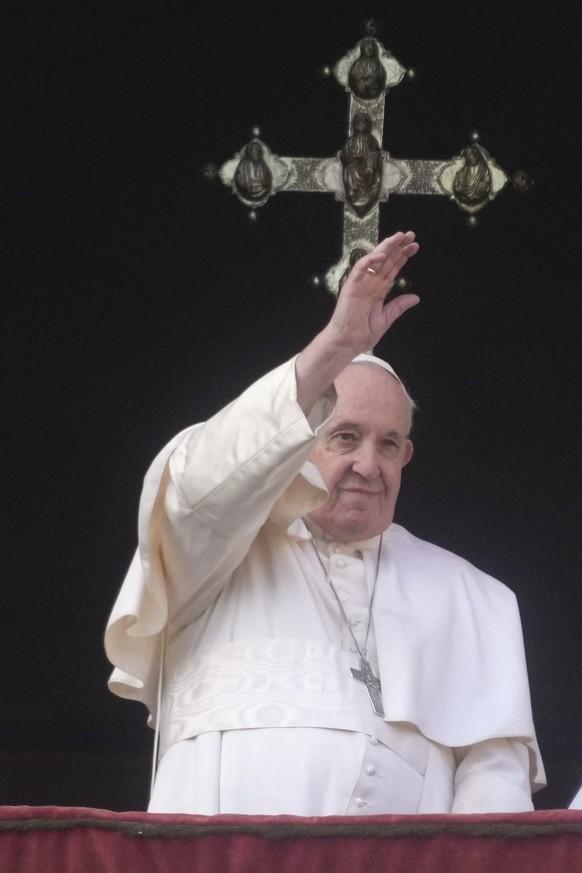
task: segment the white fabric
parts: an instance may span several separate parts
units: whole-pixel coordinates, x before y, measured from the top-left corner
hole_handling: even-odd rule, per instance
[[[451,749],[425,741],[428,751],[426,762],[420,770],[414,757],[409,761],[380,742],[376,736],[353,732],[303,728],[268,728],[204,733],[173,745],[162,760],[149,807],[150,812],[183,813],[203,815],[231,814],[327,816],[334,815],[418,814],[523,811],[532,810],[528,781],[528,751],[521,742],[506,740],[490,740],[471,748],[481,759],[477,778],[462,774],[471,770],[473,761],[461,762],[455,777],[455,757]],[[398,726],[401,738],[416,742],[412,726]]]
[[[374,626],[387,721],[373,715],[365,688],[351,678],[349,668],[358,664],[301,518],[328,496],[316,469],[305,463],[320,427],[332,412],[333,397],[323,397],[306,421],[296,402],[293,360],[264,377],[209,422],[180,434],[155,461],[145,481],[140,512],[140,546],[112,614],[106,637],[107,654],[116,667],[110,683],[115,693],[144,701],[155,718],[155,686],[160,634],[168,619],[165,684],[161,717],[162,759],[157,783],[162,786],[176,766],[184,774],[188,756],[194,785],[201,766],[212,783],[196,791],[206,814],[228,811],[281,812],[281,797],[294,796],[294,814],[325,814],[305,810],[328,808],[326,786],[337,810],[368,811],[362,792],[362,773],[367,771],[365,737],[378,739],[385,781],[392,784],[404,759],[413,786],[404,811],[450,811],[458,801],[465,811],[508,811],[532,808],[524,777],[525,742],[530,748],[532,785],[545,784],[532,721],[520,622],[514,595],[506,587],[450,553],[419,540],[394,523],[384,536],[378,588],[374,603]],[[250,802],[243,766],[252,763],[277,776],[281,789],[259,809]],[[287,744],[307,730],[311,738],[301,757],[302,778],[311,772],[304,793],[284,787],[299,770],[289,766],[289,756],[278,753],[281,731],[291,731]],[[375,542],[361,545],[367,587],[375,569]],[[328,775],[340,760],[348,788],[338,789]],[[389,792],[378,792],[376,811],[391,812]],[[349,599],[353,590],[353,564],[340,594]],[[322,764],[315,753],[320,737],[328,758]],[[336,562],[333,571],[341,589],[343,569]],[[304,795],[309,786],[315,789],[315,806]],[[183,752],[204,747],[204,759]],[[352,747],[345,761],[339,745]],[[198,799],[191,808],[174,811],[201,811]],[[243,757],[237,770],[231,761]],[[235,790],[245,785],[245,797]]]
[[[352,363],[360,362],[363,363],[370,363],[380,367],[388,372],[397,379],[398,382],[404,387],[404,386],[400,378],[391,366],[385,361],[369,353],[361,353],[353,359]]]
[[[582,785],[568,808],[572,809],[582,809]]]

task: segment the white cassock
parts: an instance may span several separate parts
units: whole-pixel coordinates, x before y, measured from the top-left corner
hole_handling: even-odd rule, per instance
[[[533,724],[521,627],[515,596],[506,586],[449,552],[417,539],[394,522],[384,534],[368,650],[373,669],[381,678],[385,717],[374,714],[365,686],[353,679],[350,668],[360,666],[355,646],[316,555],[303,517],[328,497],[320,475],[307,460],[320,430],[334,410],[334,391],[321,398],[306,419],[297,404],[293,359],[264,377],[213,418],[178,435],[155,460],[145,479],[140,508],[140,545],[109,620],[105,649],[115,668],[109,684],[115,694],[144,702],[160,732],[160,762],[149,810],[157,812],[317,815],[521,811],[532,809],[531,792],[546,784]],[[348,545],[318,538],[318,547],[357,640],[364,642],[379,539]]]

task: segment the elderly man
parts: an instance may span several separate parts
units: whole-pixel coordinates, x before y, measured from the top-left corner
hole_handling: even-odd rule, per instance
[[[532,718],[519,614],[512,591],[456,556],[416,538],[392,521],[403,469],[413,455],[410,431],[413,404],[391,366],[368,353],[400,315],[419,301],[414,294],[385,299],[398,271],[418,249],[413,232],[394,234],[354,264],[328,324],[296,358],[266,375],[214,417],[179,434],[155,460],[146,476],[140,510],[140,546],[112,613],[106,636],[106,651],[115,668],[110,686],[116,694],[145,702],[156,727],[160,754],[149,810],[155,812],[323,815],[402,813],[519,811],[532,809],[531,791],[545,783]]]

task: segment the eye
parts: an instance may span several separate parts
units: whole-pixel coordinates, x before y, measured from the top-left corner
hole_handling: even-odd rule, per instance
[[[331,443],[342,448],[350,448],[357,443],[357,435],[349,431],[339,431],[331,435]]]
[[[348,443],[352,442],[356,440],[356,438],[354,434],[350,432],[336,432],[332,438],[342,443]]]
[[[381,446],[383,449],[392,451],[400,449],[400,443],[396,439],[392,438],[386,438],[381,441]]]

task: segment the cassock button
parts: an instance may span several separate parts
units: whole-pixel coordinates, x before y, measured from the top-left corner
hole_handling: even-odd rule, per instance
[[[376,768],[371,765],[366,768],[366,771],[367,775],[371,776],[376,775]]]
[[[358,797],[355,801],[356,806],[360,807],[360,808],[365,806],[367,804],[366,803],[363,799]]]
[[[378,746],[380,741],[379,741],[377,737],[373,736],[371,736],[370,739],[370,744],[374,746]]]
[[[344,559],[340,558],[335,561],[336,567],[340,569],[346,568],[347,564],[347,563]]]

